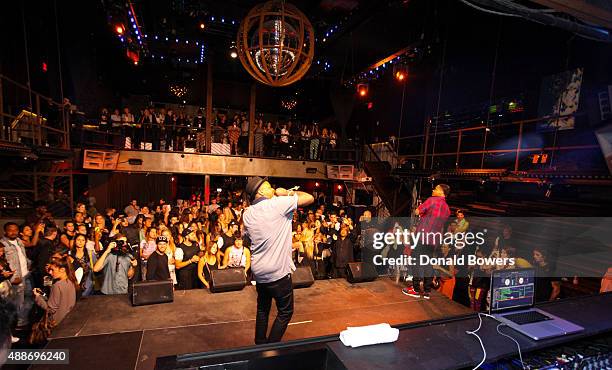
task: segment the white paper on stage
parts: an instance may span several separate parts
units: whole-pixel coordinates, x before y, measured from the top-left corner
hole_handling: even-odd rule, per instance
[[[340,333],[340,339],[343,344],[354,348],[362,346],[385,343],[389,343],[397,341],[399,334],[399,330],[391,327],[388,323],[384,323],[380,324],[358,327],[349,327]]]

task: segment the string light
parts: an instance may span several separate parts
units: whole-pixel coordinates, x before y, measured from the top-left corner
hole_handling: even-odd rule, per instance
[[[188,89],[186,86],[175,84],[171,85],[170,85],[169,89],[171,93],[177,97],[177,98],[181,98],[187,95],[188,91]]]
[[[281,107],[286,110],[290,111],[295,109],[297,105],[297,100],[294,98],[287,98],[281,100]]]
[[[127,10],[127,15],[124,19],[130,20],[126,26],[120,23],[113,26],[111,22],[111,27],[116,33],[119,40],[124,44],[127,49],[142,55],[151,56],[151,59],[162,60],[166,58],[173,59],[170,55],[163,56],[158,51],[155,56],[150,53],[144,41],[149,37],[142,31],[138,22],[138,18],[131,4]],[[205,47],[203,42],[193,40],[176,38],[175,36],[174,40],[177,44],[183,41],[187,45],[194,43],[199,47],[199,59],[197,54],[195,58],[175,58],[180,62],[185,63],[186,59],[189,64],[199,64],[204,63],[205,55]],[[240,23],[238,20],[213,15],[209,15],[209,21],[202,20],[198,23],[198,27],[202,30],[208,29],[210,25],[214,22],[220,26],[223,24],[225,28],[230,24],[234,26]],[[167,36],[155,35],[151,35],[151,40],[164,40],[167,42],[171,39]]]
[[[381,64],[376,64],[376,65],[358,73],[344,82],[344,87],[349,87],[357,85],[361,83],[379,79],[385,74],[388,69],[386,64],[393,65],[399,65],[399,67],[392,68],[394,78],[401,82],[405,81],[408,76],[408,71],[407,64],[422,54],[420,49],[414,48],[408,51],[407,51],[401,55],[396,56],[391,59],[385,60],[385,62]],[[402,73],[398,73],[398,69],[404,68]]]

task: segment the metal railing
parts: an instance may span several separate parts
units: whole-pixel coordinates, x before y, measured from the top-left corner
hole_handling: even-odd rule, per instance
[[[72,142],[75,146],[93,148],[97,147],[118,150],[128,150],[185,151],[197,153],[207,153],[205,146],[206,128],[192,125],[166,125],[135,123],[130,123],[106,129],[99,129],[97,125],[89,122],[83,124],[73,123],[71,129]],[[341,147],[340,139],[302,137],[298,135],[253,133],[255,141],[261,140],[259,144],[255,143],[253,150],[248,156],[261,157],[285,158],[320,161],[330,161],[353,162],[359,160],[358,151],[351,142]],[[213,124],[211,132],[212,144],[227,144],[226,153],[211,153],[229,155],[236,154],[230,143],[230,135],[227,129]],[[240,136],[238,144],[241,155],[247,155],[248,136]],[[128,137],[130,144],[125,145]],[[337,144],[331,146],[333,140]]]
[[[6,161],[5,175],[0,181],[0,217],[22,217],[31,211],[37,201],[45,200],[56,216],[69,216],[72,212],[74,187],[70,161],[53,161],[55,149],[59,149],[63,152],[70,150],[69,123],[69,106],[55,101],[51,98],[24,85],[10,78],[0,74],[0,142],[4,146],[15,148],[24,153],[25,159],[40,158],[51,153],[52,157],[43,157],[40,161],[25,162],[21,165],[15,165],[10,161]]]
[[[6,76],[0,74],[0,139],[9,142],[34,146],[46,146],[63,149],[70,149],[68,105],[56,101]]]
[[[538,124],[556,120],[575,119],[583,115],[578,114],[555,117],[548,117],[516,121],[486,126],[482,125],[452,130],[433,132],[431,125],[427,125],[424,134],[403,137],[399,139],[400,151],[399,160],[403,162],[408,161],[419,161],[418,168],[428,169],[507,168],[516,171],[534,168],[529,160],[530,166],[525,166],[525,158],[531,159],[529,154],[544,154],[546,159],[543,163],[538,163],[537,169],[549,168],[553,169],[555,165],[568,165],[563,159],[571,158],[570,153],[581,152],[583,156],[601,157],[600,148],[592,130],[575,128],[570,130],[548,129],[538,129]]]

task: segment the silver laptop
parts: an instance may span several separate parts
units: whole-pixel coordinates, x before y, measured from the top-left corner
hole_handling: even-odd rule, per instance
[[[578,332],[584,330],[584,328],[553,315],[543,310],[533,307],[535,299],[535,270],[531,268],[493,271],[491,278],[491,299],[490,312],[498,321],[535,340],[539,340]]]

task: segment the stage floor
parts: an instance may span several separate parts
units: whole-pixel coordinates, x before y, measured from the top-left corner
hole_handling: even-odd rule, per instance
[[[55,332],[47,348],[70,348],[70,369],[153,369],[157,357],[179,354],[241,347],[253,345],[256,308],[256,287],[249,286],[241,291],[212,294],[204,290],[176,291],[174,303],[136,307],[130,305],[126,296],[95,296],[82,299],[73,311]],[[469,313],[469,309],[450,300],[434,291],[429,301],[405,296],[393,281],[384,277],[372,282],[351,284],[343,279],[319,280],[311,287],[295,290],[295,312],[283,340],[301,339],[338,333],[347,327],[387,322],[392,325],[429,320]],[[63,367],[56,365],[47,367],[38,365],[32,369],[57,369]],[[275,314],[273,309],[270,326]]]

